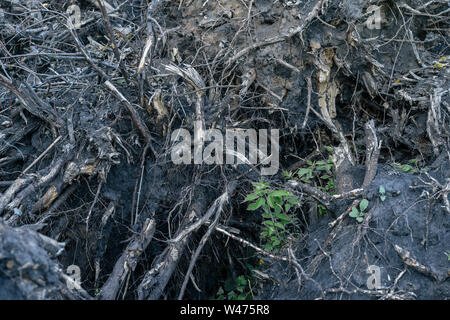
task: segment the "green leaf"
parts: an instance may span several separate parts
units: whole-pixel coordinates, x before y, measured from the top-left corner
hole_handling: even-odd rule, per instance
[[[274,199],[270,196],[268,196],[267,199],[267,203],[271,208],[275,208],[275,206]]]
[[[273,198],[275,203],[279,205],[282,205],[283,203],[283,201],[281,197],[275,197]]]
[[[224,284],[224,290],[231,293],[234,288],[235,288],[236,284],[234,280],[232,280],[234,279],[230,277],[228,278],[227,278]]]
[[[291,218],[285,214],[284,214],[278,213],[280,214],[276,214],[276,217],[283,221],[285,221],[290,222],[291,220]]]
[[[381,195],[380,197],[381,201],[383,201],[384,202],[386,198],[386,196],[385,195]]]
[[[365,211],[368,206],[369,203],[367,199],[363,199],[360,203],[360,209],[362,212]]]
[[[242,275],[238,277],[237,281],[239,285],[244,285],[244,287],[247,283],[247,281],[245,277],[245,276]]]
[[[244,202],[252,201],[259,198],[261,196],[255,193],[252,193],[248,195],[247,196],[244,200]]]
[[[266,199],[260,198],[254,203],[252,203],[248,205],[247,210],[250,211],[254,211],[256,210],[264,204],[265,204],[265,200]]]
[[[272,242],[273,247],[279,246],[281,243],[278,239],[274,241],[273,240],[273,244]]]
[[[331,153],[334,151],[334,148],[330,146],[325,146],[326,150]]]
[[[273,197],[282,197],[293,196],[292,194],[284,190],[276,190],[269,193],[269,195]]]
[[[351,215],[349,216],[355,218],[359,216],[359,211],[354,207],[353,207],[349,215]]]
[[[363,217],[360,216],[355,219],[360,223],[364,220]]]
[[[278,222],[274,224],[276,225],[275,226],[281,229],[284,229],[284,225],[282,223]]]
[[[287,179],[291,179],[292,177],[292,172],[287,171],[283,171],[283,176]]]
[[[280,213],[282,208],[279,206],[277,206],[274,210],[274,214],[279,214]]]
[[[384,186],[380,185],[379,189],[379,193],[381,194],[385,194],[386,190],[385,190]]]
[[[311,169],[307,168],[303,168],[299,170],[297,174],[300,178],[301,177],[310,173],[311,173]]]

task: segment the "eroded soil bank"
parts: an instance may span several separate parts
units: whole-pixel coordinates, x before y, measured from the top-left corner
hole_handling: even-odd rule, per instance
[[[185,0],[178,1],[112,0],[52,1],[0,0],[0,299],[448,299],[450,295],[450,202],[450,96],[449,1],[359,1]],[[279,139],[265,141],[263,151],[260,134],[256,161],[249,161],[257,141],[243,140],[244,150],[225,148],[225,154],[236,156],[242,163],[176,163],[174,155],[194,154],[199,141],[206,147],[219,140],[202,135],[208,128],[224,135],[227,130],[279,130]],[[193,137],[182,150],[173,133],[188,132]],[[277,162],[276,174],[264,175],[265,159]]]

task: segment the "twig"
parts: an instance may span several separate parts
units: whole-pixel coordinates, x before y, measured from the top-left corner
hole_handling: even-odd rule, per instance
[[[248,246],[252,248],[258,252],[264,255],[277,260],[288,261],[289,259],[285,257],[274,255],[258,247],[250,242],[246,240],[236,236],[227,231],[226,231],[224,227],[220,225],[219,225],[215,227],[215,231],[216,230],[237,241],[241,243],[246,246]]]
[[[119,64],[119,67],[124,78],[127,83],[129,83],[128,76],[119,52],[111,26],[110,20],[106,9],[105,8],[104,1],[102,0],[97,0],[98,5],[101,11],[102,16],[105,26],[107,32],[112,46],[115,57]]]
[[[310,76],[306,78],[307,82],[308,93],[307,98],[307,109],[305,115],[304,121],[302,125],[302,129],[304,129],[306,125],[308,120],[308,116],[311,108],[311,102],[312,84],[311,78]]]
[[[60,136],[53,141],[47,148],[47,149],[40,154],[23,172],[19,175],[19,177],[24,175],[25,174],[40,160],[59,142],[61,140],[62,136]]]

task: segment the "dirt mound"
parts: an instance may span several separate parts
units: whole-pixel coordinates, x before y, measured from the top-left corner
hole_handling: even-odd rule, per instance
[[[0,284],[2,289],[0,291],[0,299],[14,300],[21,299],[79,299],[84,297],[77,292],[76,288],[73,293],[68,288],[67,282],[70,282],[70,278],[61,270],[59,265],[56,261],[56,257],[62,253],[64,249],[64,243],[59,243],[45,236],[27,228],[12,228],[7,226],[0,222]],[[85,297],[89,296],[85,293]]]
[[[450,273],[447,250],[449,238],[449,223],[448,214],[441,203],[429,198],[430,193],[437,195],[431,178],[424,176],[414,176],[396,171],[389,167],[381,167],[369,189],[367,197],[369,204],[365,221],[360,225],[353,219],[349,219],[341,225],[336,223],[330,234],[330,225],[334,219],[324,219],[312,226],[305,239],[297,244],[295,255],[298,259],[300,273],[296,276],[294,271],[283,264],[276,263],[263,272],[280,285],[275,287],[271,281],[266,281],[264,292],[258,298],[267,299],[448,299],[450,292],[450,285],[448,280]],[[450,175],[448,163],[430,176],[440,182]],[[385,191],[386,197],[383,202],[379,191],[381,185]]]

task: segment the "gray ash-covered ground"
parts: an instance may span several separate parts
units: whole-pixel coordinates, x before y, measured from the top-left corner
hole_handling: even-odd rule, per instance
[[[450,92],[449,1],[316,0],[312,1],[258,0],[153,0],[82,0],[76,1],[0,0],[0,299],[449,299],[450,219]],[[275,175],[262,176],[260,165],[174,164],[171,157],[174,145],[170,135],[181,127],[193,133],[195,120],[203,123],[206,129],[280,129],[279,170]],[[293,194],[297,204],[285,210],[296,220],[271,240],[262,236],[268,217],[263,207],[249,212],[246,200],[262,177],[270,190]],[[374,287],[366,283],[376,267],[381,281]],[[71,281],[73,268],[80,267],[80,287]],[[361,222],[349,214],[364,205]]]

